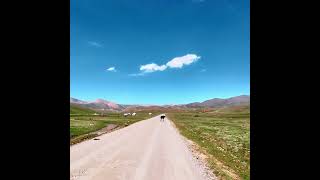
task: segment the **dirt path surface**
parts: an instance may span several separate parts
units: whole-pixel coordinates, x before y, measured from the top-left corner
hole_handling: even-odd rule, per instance
[[[191,153],[182,137],[166,118],[165,122],[160,122],[160,115],[150,119],[138,122],[127,127],[98,137],[99,140],[88,140],[70,147],[70,179],[75,180],[163,180],[207,180],[203,174],[203,169],[195,163]]]

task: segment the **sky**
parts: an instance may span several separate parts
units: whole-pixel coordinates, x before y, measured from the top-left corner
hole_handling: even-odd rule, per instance
[[[214,98],[226,98],[241,95],[250,95],[250,0],[244,0],[113,0],[70,0],[70,97],[90,101],[100,98],[123,104],[180,104],[203,101]]]

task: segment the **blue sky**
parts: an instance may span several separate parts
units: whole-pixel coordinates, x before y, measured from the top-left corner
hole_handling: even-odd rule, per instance
[[[70,51],[71,75],[70,96],[83,100],[93,100],[100,98],[124,104],[178,104],[202,101],[213,98],[225,98],[245,94],[250,95],[250,11],[249,0],[238,1],[234,0],[112,0],[71,0],[70,39],[71,44]]]

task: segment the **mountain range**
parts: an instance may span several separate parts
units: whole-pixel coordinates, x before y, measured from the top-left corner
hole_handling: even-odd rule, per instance
[[[186,106],[189,107],[221,107],[228,106],[245,105],[249,105],[250,103],[250,96],[246,95],[240,95],[242,96],[237,96],[225,99],[217,98],[212,99],[201,102],[197,102],[184,105]]]
[[[250,105],[250,96],[248,95],[240,95],[242,96],[237,96],[225,99],[217,98],[210,99],[202,102],[195,102],[187,104],[177,105],[165,105],[161,106],[157,105],[128,105],[120,104],[113,102],[101,99],[98,99],[94,101],[89,101],[91,102],[81,100],[74,98],[70,97],[70,104],[87,108],[100,111],[135,111],[148,110],[150,111],[158,109],[157,110],[169,111],[173,109],[178,110],[182,110],[192,108],[211,108],[226,107],[244,105]]]
[[[126,107],[124,107],[119,104],[109,101],[101,99],[97,99],[97,100],[91,102],[79,100],[80,99],[70,98],[70,104],[75,105],[76,105],[87,108],[97,110],[105,110],[118,111],[123,109]]]

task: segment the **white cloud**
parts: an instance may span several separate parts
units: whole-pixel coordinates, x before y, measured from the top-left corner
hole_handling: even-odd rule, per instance
[[[140,71],[145,72],[143,73],[148,73],[158,71],[164,71],[167,67],[166,65],[162,65],[160,66],[154,63],[150,63],[152,64],[141,65],[140,67]]]
[[[206,72],[208,70],[204,69],[201,69],[200,73],[201,72]]]
[[[140,66],[140,73],[134,74],[129,74],[129,76],[141,76],[145,74],[146,73],[151,73],[157,71],[163,71],[167,69],[168,68],[181,68],[186,65],[188,65],[197,61],[202,57],[195,55],[197,54],[186,54],[188,55],[173,58],[172,60],[163,65],[158,65],[154,63],[147,64],[143,65]]]
[[[115,67],[111,67],[107,69],[107,71],[116,72],[116,71]]]
[[[188,65],[195,62],[201,58],[201,57],[194,54],[187,54],[187,55],[180,57],[173,58],[173,59],[166,64],[168,67],[173,68],[181,68],[185,65]]]
[[[87,43],[91,46],[98,47],[98,48],[102,47],[102,44],[99,43],[94,41],[90,41]]]

